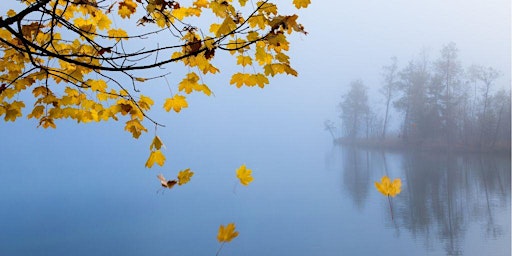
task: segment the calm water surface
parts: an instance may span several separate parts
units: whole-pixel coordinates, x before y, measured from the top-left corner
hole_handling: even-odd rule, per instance
[[[317,146],[290,143],[260,144],[245,141],[223,145],[220,140],[191,146],[190,150],[169,153],[169,164],[164,168],[153,170],[141,168],[147,154],[144,143],[140,152],[133,152],[133,147],[115,148],[104,146],[97,149],[77,147],[59,155],[39,140],[36,161],[27,161],[21,150],[14,153],[4,150],[0,176],[0,255],[214,255],[219,247],[216,236],[219,225],[235,222],[240,235],[224,247],[220,255],[488,255],[510,256],[510,179],[510,157],[471,155],[442,155],[367,151],[329,145]],[[190,184],[161,193],[156,177],[158,171],[172,177],[177,170],[191,167],[196,173]],[[392,199],[392,214],[387,199],[376,191],[374,184],[384,175],[401,178],[403,182],[402,194]],[[244,162],[253,170],[255,181],[245,188],[236,181],[234,171]],[[112,160],[100,152],[114,150]],[[60,142],[48,138],[46,143],[72,143],[64,139]],[[116,143],[102,141],[108,145]]]

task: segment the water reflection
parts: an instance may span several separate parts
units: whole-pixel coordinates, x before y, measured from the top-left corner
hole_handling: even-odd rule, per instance
[[[457,155],[441,155],[422,153],[395,154],[344,147],[337,152],[341,155],[343,185],[346,195],[350,197],[357,209],[363,209],[369,195],[375,190],[373,182],[379,180],[382,175],[402,178],[404,184],[402,193],[393,199],[393,222],[391,226],[399,236],[401,230],[406,230],[417,240],[422,241],[427,249],[434,244],[441,244],[447,255],[465,255],[464,240],[473,224],[478,224],[479,229],[475,232],[483,233],[485,238],[496,239],[505,235],[510,236],[510,221],[503,223],[497,220],[497,212],[510,211],[510,160],[509,156]],[[511,248],[498,248],[507,251]]]

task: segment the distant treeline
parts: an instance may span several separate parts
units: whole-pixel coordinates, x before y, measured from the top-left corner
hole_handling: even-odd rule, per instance
[[[378,106],[371,106],[368,101],[368,89],[360,79],[350,83],[350,89],[343,95],[339,105],[341,124],[338,129],[333,121],[326,121],[325,126],[335,140],[342,143],[363,144],[369,146],[404,147],[413,146],[428,149],[441,149],[471,151],[494,151],[510,150],[511,132],[511,104],[510,85],[498,89],[495,83],[502,73],[494,68],[474,65],[464,69],[458,59],[458,50],[453,42],[443,47],[438,58],[431,62],[423,52],[420,58],[409,61],[406,66],[400,69],[397,64],[397,59],[393,57],[390,64],[383,67],[382,82],[379,91],[385,103]],[[389,132],[390,116],[392,112],[399,113],[399,128]],[[392,119],[396,124],[397,116]],[[341,130],[341,137],[337,131]]]

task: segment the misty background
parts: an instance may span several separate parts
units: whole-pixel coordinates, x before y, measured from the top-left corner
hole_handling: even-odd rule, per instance
[[[198,255],[197,250],[210,251],[217,249],[215,234],[218,225],[234,221],[242,232],[236,243],[227,245],[223,252],[230,256],[230,249],[243,251],[246,255],[251,248],[259,248],[258,255],[284,250],[313,254],[315,249],[345,241],[342,245],[369,253],[373,248],[383,252],[416,252],[416,240],[408,236],[404,247],[395,246],[396,240],[387,207],[387,202],[373,189],[371,181],[379,179],[383,174],[380,162],[371,168],[372,172],[346,167],[351,162],[339,160],[344,155],[332,146],[332,136],[323,128],[326,118],[339,123],[339,103],[353,81],[359,79],[367,86],[372,107],[384,109],[384,100],[377,91],[383,85],[382,66],[389,65],[391,57],[396,56],[399,70],[425,50],[432,61],[438,58],[443,46],[453,42],[459,51],[458,58],[464,68],[474,64],[499,70],[502,74],[495,82],[494,90],[511,87],[511,4],[509,0],[436,0],[338,1],[314,0],[307,9],[295,10],[290,1],[279,1],[282,14],[297,13],[308,34],[289,37],[291,65],[298,71],[299,77],[273,77],[265,88],[237,88],[229,85],[231,71],[237,72],[239,67],[223,66],[222,57],[215,60],[223,74],[203,77],[215,96],[192,95],[187,98],[189,106],[178,114],[166,113],[161,107],[168,89],[164,81],[152,81],[140,87],[143,94],[155,97],[155,107],[148,115],[167,126],[156,131],[165,144],[166,163],[163,167],[143,168],[155,130],[151,126],[137,141],[124,129],[124,122],[78,124],[68,120],[57,120],[57,130],[37,128],[37,121],[20,118],[14,123],[1,123],[0,160],[3,210],[0,216],[17,221],[0,223],[14,232],[1,235],[12,236],[11,248],[23,248],[24,244],[17,236],[36,239],[35,247],[58,244],[57,248],[65,251],[67,247],[61,247],[59,235],[74,234],[80,239],[70,239],[69,248],[76,244],[99,248],[107,254],[117,250],[127,255],[139,253],[135,247],[157,250],[164,255],[173,243],[192,255]],[[187,167],[196,172],[189,185],[155,197],[160,184],[155,175],[161,172],[169,176]],[[504,225],[505,237],[488,247],[510,248],[510,190],[502,196],[501,187],[488,185],[505,205],[498,216]],[[239,185],[233,197],[234,170],[244,163],[253,170],[254,181],[247,190]],[[188,70],[178,65],[169,65],[169,84],[177,84]],[[466,240],[468,251],[478,252],[480,229],[476,226],[474,236]],[[366,205],[338,191],[364,191]],[[485,184],[493,184],[505,179],[510,162]],[[369,160],[368,154],[344,152],[362,166]],[[390,176],[402,176],[400,160],[390,161]],[[297,243],[307,243],[308,252],[298,246],[282,246],[283,236]],[[272,218],[285,210],[294,211],[286,223]],[[63,225],[54,236],[47,235],[55,225]],[[260,234],[273,234],[275,239],[262,240]],[[367,242],[382,241],[378,247],[370,248]],[[366,183],[353,182],[345,176],[359,178]],[[115,238],[123,242],[123,247],[109,241]],[[399,119],[396,113],[392,113],[391,123]],[[359,242],[355,244],[349,240],[355,234]],[[307,234],[315,234],[318,240],[310,240]],[[181,222],[184,215],[195,221]],[[106,237],[94,237],[106,230]],[[465,180],[466,171],[462,171],[460,180]],[[73,214],[83,214],[77,222]],[[409,184],[404,177],[404,192]],[[479,197],[482,206],[489,202]],[[476,181],[475,191],[482,191]],[[302,232],[293,230],[300,225]],[[454,163],[465,163],[455,158]],[[369,233],[366,228],[377,228]],[[432,169],[441,169],[433,163]],[[356,202],[352,210],[351,200]]]

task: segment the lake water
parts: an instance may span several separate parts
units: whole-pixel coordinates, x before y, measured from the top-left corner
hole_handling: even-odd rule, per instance
[[[147,170],[142,167],[148,152],[146,142],[124,147],[116,147],[116,138],[96,140],[94,136],[55,137],[52,132],[32,141],[20,141],[15,150],[2,149],[2,168],[0,175],[0,255],[215,255],[220,245],[215,239],[219,225],[234,222],[240,235],[231,242],[224,245],[220,255],[486,255],[510,256],[511,205],[510,156],[454,155],[367,151],[321,143],[317,145],[282,140],[276,144],[224,140],[209,136],[187,144],[191,149],[169,150],[166,168]],[[168,177],[189,166],[196,173],[189,184],[162,192],[155,174],[162,172]],[[373,184],[384,175],[402,179],[402,193],[392,199],[392,216],[387,198],[378,193]],[[234,171],[243,163],[253,170],[254,181],[246,188],[237,182]],[[67,150],[56,153],[60,145]]]

